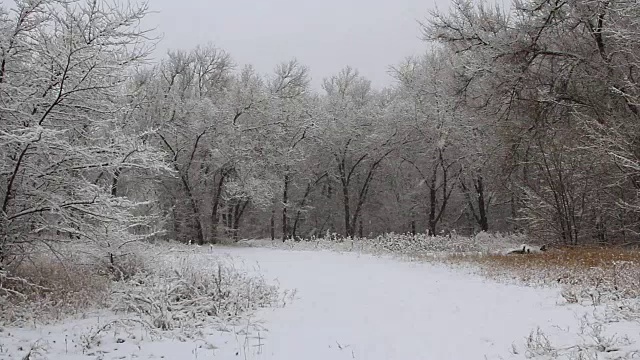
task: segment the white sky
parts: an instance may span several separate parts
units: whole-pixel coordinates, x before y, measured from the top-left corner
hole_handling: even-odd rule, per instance
[[[156,27],[163,36],[155,55],[160,58],[168,49],[190,49],[198,45],[210,42],[228,51],[238,64],[252,64],[260,73],[270,73],[277,63],[295,58],[310,68],[314,86],[318,89],[323,78],[333,75],[347,65],[355,67],[377,87],[381,87],[392,82],[387,73],[389,65],[395,65],[407,56],[423,52],[429,46],[420,40],[420,31],[417,21],[425,18],[429,10],[437,6],[441,9],[447,9],[449,1],[441,0],[209,0],[150,0],[151,10],[158,11],[146,19],[146,26]]]

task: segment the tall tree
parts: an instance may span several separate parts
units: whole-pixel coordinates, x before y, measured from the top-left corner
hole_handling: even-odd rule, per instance
[[[385,159],[396,149],[398,133],[393,124],[382,122],[383,110],[376,101],[376,95],[371,89],[370,82],[359,75],[356,70],[347,67],[338,74],[324,81],[324,89],[327,94],[324,100],[322,126],[317,138],[326,154],[332,157],[334,170],[330,173],[340,186],[345,236],[355,236],[374,177]]]
[[[416,59],[411,59],[396,69],[395,75],[399,81],[406,110],[406,130],[414,140],[404,152],[402,158],[421,178],[420,187],[426,187],[425,211],[427,218],[427,231],[433,235],[437,234],[437,228],[444,218],[452,195],[459,181],[460,169],[460,162],[464,156],[455,146],[460,144],[462,135],[457,130],[464,126],[459,120],[454,98],[451,94],[452,76],[450,59],[445,51],[435,51]]]
[[[301,65],[295,60],[279,64],[268,84],[271,97],[270,102],[270,108],[274,126],[271,133],[272,137],[272,150],[277,157],[275,161],[277,170],[282,173],[282,240],[284,241],[291,236],[291,227],[289,209],[296,209],[291,200],[292,191],[291,185],[295,180],[295,175],[301,162],[305,160],[303,146],[310,128],[312,118],[310,109],[311,103],[309,99],[309,84],[310,80],[307,68]]]

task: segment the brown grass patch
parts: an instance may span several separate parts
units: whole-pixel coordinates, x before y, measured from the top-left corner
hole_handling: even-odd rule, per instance
[[[67,314],[73,314],[93,306],[102,305],[107,298],[110,281],[108,277],[100,275],[92,266],[76,264],[67,261],[63,264],[60,260],[46,256],[42,256],[31,259],[10,270],[5,278],[0,279],[0,322],[12,323],[31,320],[36,317],[38,320],[55,319]]]
[[[554,248],[544,253],[530,254],[490,255],[466,256],[451,256],[446,260],[453,264],[459,264],[470,263],[478,266],[483,274],[493,278],[506,279],[515,279],[522,283],[536,285],[560,284],[572,288],[577,297],[585,297],[594,302],[599,302],[610,299],[630,298],[640,296],[640,251],[615,248],[585,247],[575,248]],[[598,299],[593,298],[597,295]]]
[[[534,254],[513,254],[503,255],[495,254],[478,257],[471,257],[478,263],[507,268],[521,269],[525,268],[538,269],[553,266],[577,270],[583,270],[593,268],[605,268],[610,267],[618,263],[627,263],[640,264],[640,251],[614,248],[599,248],[593,247],[575,248],[558,248],[550,250],[546,252]]]

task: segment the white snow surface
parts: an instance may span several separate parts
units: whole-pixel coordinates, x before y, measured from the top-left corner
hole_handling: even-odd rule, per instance
[[[155,337],[142,327],[108,327],[92,339],[87,339],[103,325],[128,316],[109,314],[87,314],[84,319],[70,319],[54,325],[35,325],[30,328],[4,328],[0,333],[0,359],[23,359],[29,350],[33,348],[30,359],[177,359],[277,359],[281,360],[374,359],[432,359],[436,360],[511,359],[526,359],[525,338],[539,327],[558,346],[574,345],[579,337],[580,317],[594,308],[563,304],[558,289],[544,289],[498,283],[467,271],[454,270],[443,265],[403,261],[370,255],[321,251],[293,251],[259,248],[215,248],[214,253],[203,256],[232,256],[238,267],[260,272],[266,279],[279,283],[281,289],[295,290],[295,298],[283,297],[283,306],[261,310],[246,319],[246,323],[204,329],[197,339],[185,338],[175,334],[161,338]],[[640,327],[635,324],[619,323],[616,331],[638,336]]]

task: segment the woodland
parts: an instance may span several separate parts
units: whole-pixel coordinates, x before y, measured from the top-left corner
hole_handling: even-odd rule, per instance
[[[167,239],[203,245],[248,238],[302,240],[335,233],[345,237],[369,237],[385,233],[470,234],[481,232],[524,233],[542,241],[566,244],[635,244],[640,236],[640,4],[634,0],[546,0],[516,1],[508,8],[465,0],[453,0],[450,10],[428,14],[418,28],[425,42],[425,52],[391,65],[389,71],[395,80],[389,88],[377,89],[353,67],[345,67],[323,81],[321,92],[311,88],[311,70],[293,58],[276,66],[271,74],[260,74],[250,65],[238,64],[229,53],[213,44],[173,50],[154,63],[148,60],[157,39],[139,25],[150,9],[148,4],[135,5],[98,0],[17,0],[14,6],[0,6],[0,264],[7,264],[29,251],[31,245],[78,241],[93,244],[111,254],[131,242]]]

